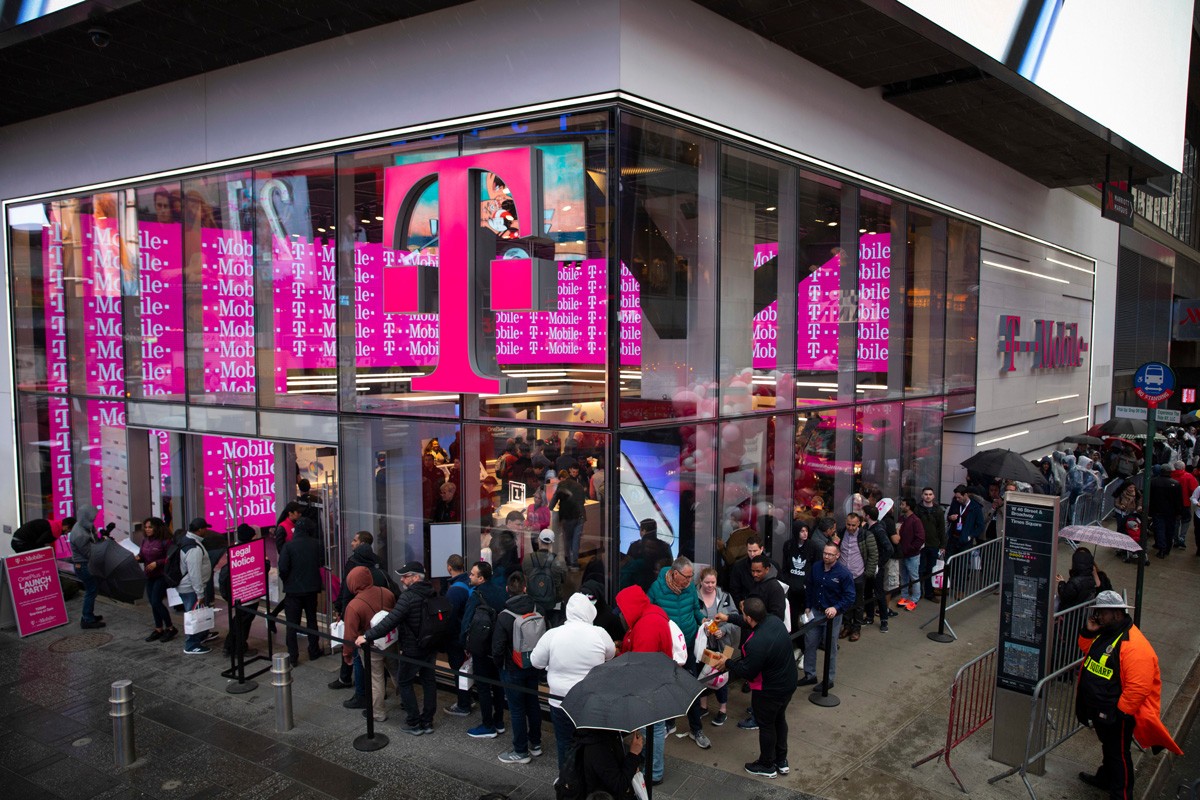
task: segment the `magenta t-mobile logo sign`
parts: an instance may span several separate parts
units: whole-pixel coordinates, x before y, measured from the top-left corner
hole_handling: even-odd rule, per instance
[[[474,267],[485,255],[490,263],[490,307],[492,311],[538,310],[547,302],[538,276],[554,273],[553,252],[528,252],[529,258],[496,258],[503,245],[523,245],[529,238],[517,242],[487,228],[481,229],[479,193],[485,173],[501,177],[513,204],[515,220],[534,236],[541,232],[533,226],[542,220],[539,153],[534,148],[518,148],[387,168],[384,179],[384,248],[403,249],[408,221],[422,193],[436,181],[438,188],[438,266],[436,270],[438,327],[438,360],[431,373],[411,380],[413,391],[484,394],[524,391],[524,382],[496,374],[494,354],[480,352],[481,307]],[[384,269],[384,313],[415,313],[431,309],[421,309],[422,281],[430,274],[431,266],[403,265]]]

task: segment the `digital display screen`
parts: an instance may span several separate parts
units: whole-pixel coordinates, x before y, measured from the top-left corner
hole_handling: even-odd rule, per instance
[[[628,552],[629,546],[638,540],[640,520],[652,519],[657,523],[659,539],[668,542],[674,555],[679,555],[677,535],[680,521],[679,495],[680,445],[623,440],[621,444],[621,500],[620,545],[621,552]]]

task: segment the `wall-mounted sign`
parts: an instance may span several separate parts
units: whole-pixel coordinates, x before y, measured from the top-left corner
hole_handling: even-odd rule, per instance
[[[1185,404],[1194,404],[1196,401],[1196,388],[1193,387],[1189,388],[1185,388],[1181,389],[1181,401]]]
[[[1112,220],[1124,225],[1133,225],[1134,213],[1133,199],[1131,192],[1122,189],[1111,183],[1106,183],[1103,187],[1103,196],[1101,209],[1103,218]]]
[[[1200,341],[1200,299],[1176,300],[1173,305],[1172,338],[1178,341]]]
[[[1003,371],[1016,371],[1016,353],[1033,353],[1032,369],[1078,368],[1084,364],[1082,354],[1090,348],[1079,331],[1079,324],[1052,320],[1036,319],[1033,338],[1025,340],[1020,339],[1021,317],[1012,315],[1002,315],[1000,319],[999,351],[1004,354]]]

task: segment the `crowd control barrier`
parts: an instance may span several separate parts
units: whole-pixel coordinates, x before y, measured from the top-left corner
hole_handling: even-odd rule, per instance
[[[923,629],[934,621],[938,621],[938,630],[927,634],[931,640],[947,643],[958,639],[946,618],[948,611],[979,596],[999,589],[1001,574],[1001,558],[1004,539],[998,538],[981,543],[952,555],[944,561],[943,571],[933,573],[935,580],[939,573],[942,577],[941,601],[938,614],[920,625]]]
[[[916,768],[936,758],[941,758],[964,793],[969,793],[951,762],[951,750],[992,720],[996,672],[996,648],[994,647],[963,665],[956,673],[951,686],[949,716],[945,744],[942,748],[912,764]]]

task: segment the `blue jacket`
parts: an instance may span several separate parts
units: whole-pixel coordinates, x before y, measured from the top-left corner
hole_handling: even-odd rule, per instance
[[[451,603],[456,620],[461,621],[470,598],[472,588],[469,584],[469,575],[465,572],[460,574],[450,581],[446,591],[446,597]]]
[[[960,507],[956,501],[952,502],[948,510],[948,514],[960,514],[960,519],[955,522],[947,524],[947,530],[948,538],[955,539],[957,543],[965,547],[969,545],[983,534],[985,527],[983,508],[978,499],[969,495],[966,507]],[[961,530],[957,529],[960,520],[962,524]]]
[[[839,561],[827,572],[823,561],[814,565],[809,572],[806,594],[809,609],[816,614],[822,614],[826,608],[833,607],[840,613],[844,613],[852,607],[856,597],[854,579],[850,571]]]

